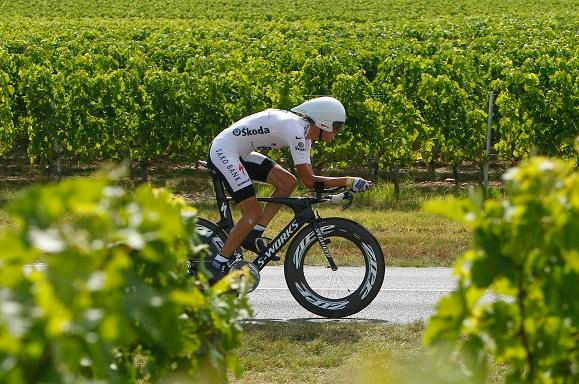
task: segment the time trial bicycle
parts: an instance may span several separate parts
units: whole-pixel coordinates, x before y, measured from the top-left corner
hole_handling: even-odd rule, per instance
[[[244,260],[242,251],[238,249],[235,254],[236,259],[231,266],[232,270],[248,268],[253,279],[250,292],[258,286],[260,279],[260,272],[285,245],[289,244],[285,254],[284,275],[289,290],[297,302],[307,310],[317,315],[330,318],[338,318],[352,315],[367,307],[374,299],[380,291],[385,273],[385,263],[381,248],[375,237],[366,229],[355,221],[338,217],[321,218],[314,210],[315,205],[325,203],[344,204],[343,209],[349,208],[353,200],[353,193],[343,188],[313,191],[316,196],[296,197],[257,197],[258,201],[279,203],[293,209],[294,216],[275,238],[251,261]],[[226,196],[223,182],[217,172],[207,167],[207,163],[200,160],[199,164],[208,170],[211,176],[221,220],[216,223],[197,217],[196,229],[203,242],[208,245],[210,253],[214,255],[221,250],[234,223],[230,205],[233,198]],[[189,263],[190,273],[196,273],[199,261],[191,259]]]

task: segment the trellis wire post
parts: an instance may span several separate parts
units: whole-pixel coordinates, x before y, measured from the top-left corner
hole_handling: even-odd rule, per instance
[[[494,91],[490,91],[489,98],[488,118],[487,122],[488,124],[487,133],[486,152],[484,168],[484,183],[483,181],[485,193],[486,194],[488,190],[488,186],[489,160],[490,156],[491,134],[491,130],[493,113],[494,97]]]

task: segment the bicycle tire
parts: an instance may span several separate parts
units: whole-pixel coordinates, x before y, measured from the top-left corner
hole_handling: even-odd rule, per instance
[[[291,242],[285,257],[284,272],[286,283],[294,299],[307,310],[317,315],[329,318],[339,318],[353,315],[365,308],[371,303],[380,291],[384,279],[385,265],[383,254],[378,242],[372,234],[358,223],[344,218],[328,218],[317,221],[329,250],[339,268],[333,272],[324,256],[321,260],[321,266],[309,265],[308,254],[319,254],[311,257],[312,260],[320,260],[320,254],[323,255],[313,225],[310,224],[300,231]],[[325,288],[316,279],[315,283],[310,276],[327,274],[336,279],[336,283],[342,282],[354,286],[343,288],[329,288],[325,296],[323,292]],[[351,283],[338,274],[343,273],[352,273],[360,279],[360,283]],[[359,261],[364,267],[349,267],[342,264],[347,260]],[[328,296],[335,293],[339,294],[346,293],[344,297],[334,298]],[[338,255],[341,250],[347,252],[342,256]]]

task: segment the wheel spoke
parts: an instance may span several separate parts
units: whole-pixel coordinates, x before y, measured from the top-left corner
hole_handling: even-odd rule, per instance
[[[353,269],[357,267],[364,269],[366,265],[365,256],[352,241],[346,238],[337,236],[331,238],[327,237],[331,245],[330,252],[339,268],[336,272],[326,268],[327,262],[323,249],[316,240],[317,246],[315,244],[309,249],[304,258],[304,275],[309,286],[315,291],[323,297],[330,299],[339,299],[347,297],[357,290],[363,282],[364,273]],[[351,250],[353,245],[356,250]],[[320,261],[321,265],[316,267]]]
[[[342,277],[343,274],[339,273],[338,276],[339,279],[343,282],[345,287],[349,294],[351,293],[351,291],[347,284],[345,282]]]
[[[347,272],[349,271],[342,269],[341,268],[340,273],[341,278],[342,276],[346,278],[352,282],[354,286],[356,286],[360,285],[361,281],[359,282],[355,280],[351,277],[350,276]]]
[[[333,274],[334,273],[330,274],[330,282],[328,286],[328,291],[327,291],[328,293],[326,297],[331,298],[330,295],[332,287],[333,278]]]

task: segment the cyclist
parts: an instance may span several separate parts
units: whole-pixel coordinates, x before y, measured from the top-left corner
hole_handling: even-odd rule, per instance
[[[326,177],[314,175],[311,164],[310,152],[312,141],[321,140],[328,142],[334,139],[344,125],[346,118],[345,110],[341,102],[331,97],[319,97],[305,102],[289,111],[274,109],[270,109],[250,115],[236,122],[216,136],[209,149],[208,165],[220,174],[228,191],[240,208],[241,217],[231,230],[221,252],[215,256],[210,265],[209,269],[212,274],[211,283],[215,283],[228,273],[235,249],[241,246],[258,254],[267,244],[262,235],[270,221],[280,208],[281,204],[267,203],[262,211],[257,199],[251,179],[268,183],[274,186],[273,197],[290,197],[298,181],[295,176],[264,155],[255,151],[285,148],[289,148],[297,173],[302,183],[308,188],[321,189],[335,187],[346,187],[355,192],[362,192],[371,186],[371,182],[359,177]]]

